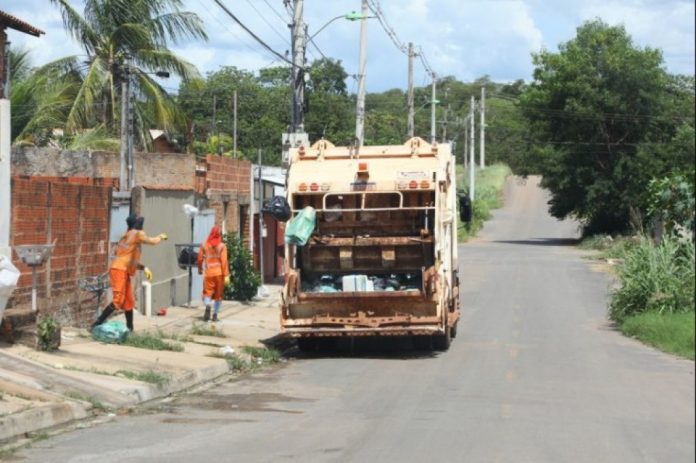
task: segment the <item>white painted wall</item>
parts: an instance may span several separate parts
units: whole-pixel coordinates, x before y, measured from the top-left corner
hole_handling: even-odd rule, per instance
[[[11,259],[10,238],[11,210],[11,166],[10,157],[11,153],[10,146],[11,145],[10,102],[8,99],[0,99],[0,255],[4,255]]]

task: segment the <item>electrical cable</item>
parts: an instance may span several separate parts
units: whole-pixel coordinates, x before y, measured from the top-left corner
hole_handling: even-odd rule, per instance
[[[250,35],[261,45],[267,50],[280,59],[292,65],[295,64],[294,63],[278,52],[271,47],[250,29],[235,15],[219,0],[213,0],[221,9],[241,27]],[[301,67],[303,70],[305,69]]]

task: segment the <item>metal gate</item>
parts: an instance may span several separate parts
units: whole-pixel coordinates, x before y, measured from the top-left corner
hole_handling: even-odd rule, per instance
[[[215,211],[211,209],[207,209],[199,212],[194,218],[193,235],[192,243],[198,243],[202,244],[207,238],[210,231],[215,224]],[[203,278],[194,268],[192,282],[192,302],[200,302],[203,288]]]

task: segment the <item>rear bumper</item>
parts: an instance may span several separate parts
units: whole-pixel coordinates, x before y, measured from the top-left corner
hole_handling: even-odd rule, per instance
[[[376,328],[358,327],[345,327],[341,328],[335,327],[301,327],[283,328],[280,333],[287,337],[293,338],[312,337],[380,337],[398,336],[419,335],[425,336],[444,334],[442,326],[432,325],[406,327],[402,326],[393,326]]]

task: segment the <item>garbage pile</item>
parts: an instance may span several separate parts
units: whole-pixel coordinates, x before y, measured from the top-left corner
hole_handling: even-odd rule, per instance
[[[318,277],[311,277],[301,283],[301,292],[316,293],[357,292],[421,291],[422,281],[420,274],[408,273],[401,273],[399,274],[377,275],[356,274],[358,275],[346,275],[324,274]]]

